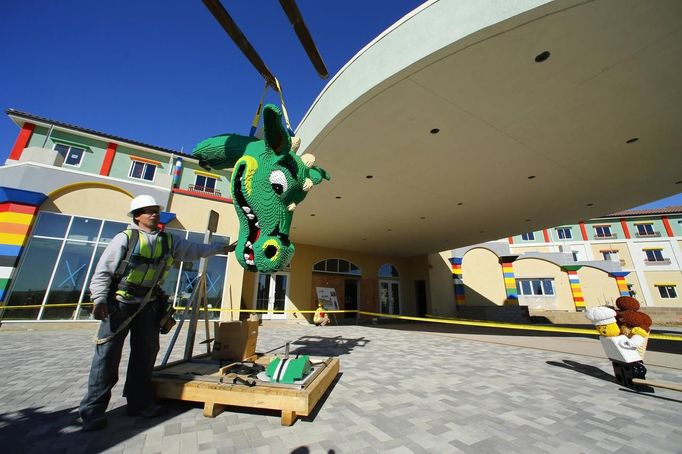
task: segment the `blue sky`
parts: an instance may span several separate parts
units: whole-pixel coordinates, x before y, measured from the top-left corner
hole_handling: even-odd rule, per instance
[[[248,134],[252,117],[263,89],[263,81],[199,0],[59,0],[5,0],[0,3],[0,109],[0,163],[4,163],[19,130],[4,114],[4,109],[11,108],[163,147],[189,152],[196,143],[209,136],[224,132]],[[225,6],[282,86],[286,105],[294,129],[326,82],[317,75],[278,2],[274,0],[222,1]],[[298,0],[297,4],[332,76],[358,51],[384,30],[422,2],[418,0],[350,0],[338,1]],[[682,205],[682,193],[651,206]],[[271,90],[266,101],[280,103],[277,95]]]

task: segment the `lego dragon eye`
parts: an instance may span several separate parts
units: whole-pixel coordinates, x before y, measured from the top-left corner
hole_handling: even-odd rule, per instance
[[[283,193],[288,189],[287,184],[286,176],[283,172],[279,170],[275,170],[270,174],[269,179],[271,185],[274,192],[279,195]]]

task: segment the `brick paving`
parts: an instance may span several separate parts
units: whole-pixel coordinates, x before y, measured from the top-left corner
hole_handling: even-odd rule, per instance
[[[136,453],[443,453],[583,453],[606,452],[633,453],[682,453],[682,393],[658,388],[654,393],[635,393],[612,382],[610,361],[597,357],[485,342],[458,336],[379,326],[338,326],[324,327],[266,324],[259,330],[258,351],[268,351],[292,340],[291,352],[340,357],[342,371],[311,417],[300,419],[291,427],[282,427],[278,412],[232,408],[213,419],[202,416],[203,405],[170,401],[168,414],[154,420],[125,416],[122,394],[124,368],[109,408],[109,427],[99,432],[83,433],[77,420],[77,406],[84,392],[96,328],[95,324],[15,327],[6,323],[0,330],[0,450],[10,453],[81,452]],[[682,360],[679,367],[649,366],[648,379],[682,384]],[[172,359],[181,356],[184,344],[182,335]],[[160,358],[170,337],[164,335]],[[197,343],[204,338],[200,328]],[[540,349],[545,340],[537,338]],[[205,347],[197,344],[195,352]]]

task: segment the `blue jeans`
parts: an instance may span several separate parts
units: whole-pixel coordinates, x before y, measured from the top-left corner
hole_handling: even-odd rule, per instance
[[[96,345],[91,367],[87,392],[80,405],[80,416],[85,421],[92,421],[103,418],[111,397],[111,391],[118,380],[118,371],[125,339],[130,331],[130,355],[123,395],[126,397],[130,408],[136,410],[151,408],[155,403],[152,375],[153,369],[159,349],[159,329],[157,311],[153,302],[149,302],[132,320],[127,327],[106,343]],[[139,305],[121,303],[116,301],[109,304],[110,315],[100,323],[97,337],[101,339],[112,335],[118,328],[122,322],[138,310]]]

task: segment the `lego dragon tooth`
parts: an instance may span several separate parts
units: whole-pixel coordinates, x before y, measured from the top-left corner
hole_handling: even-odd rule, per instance
[[[247,214],[251,212],[251,208],[247,206],[243,206],[242,209],[246,214],[247,212]]]
[[[247,218],[250,220],[251,220],[255,219],[255,215],[253,214],[249,214],[251,213],[247,214]]]

